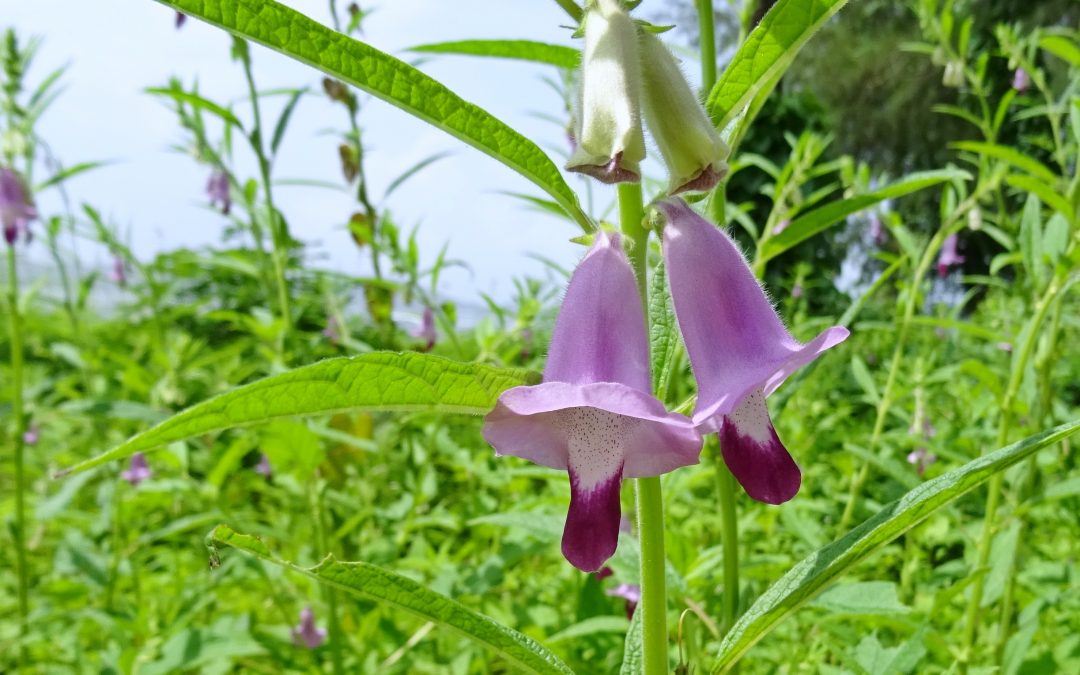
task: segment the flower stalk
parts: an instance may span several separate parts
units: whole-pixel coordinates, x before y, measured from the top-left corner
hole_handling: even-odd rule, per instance
[[[11,348],[11,390],[14,425],[12,437],[14,447],[15,491],[16,508],[14,528],[17,584],[17,610],[20,636],[26,636],[28,627],[29,583],[26,544],[26,511],[25,442],[26,424],[23,395],[23,362],[22,321],[18,300],[18,279],[14,244],[7,247],[9,324]],[[25,660],[24,649],[20,647],[19,663]]]

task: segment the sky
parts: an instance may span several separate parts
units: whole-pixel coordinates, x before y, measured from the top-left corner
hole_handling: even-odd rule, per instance
[[[63,92],[41,122],[38,130],[65,165],[97,160],[112,162],[106,167],[75,177],[66,185],[74,204],[90,203],[116,226],[140,257],[182,246],[191,247],[220,243],[225,219],[206,205],[207,168],[170,147],[186,139],[167,103],[144,92],[145,87],[165,86],[171,77],[198,84],[203,96],[229,104],[246,124],[250,116],[241,66],[229,59],[230,38],[222,31],[192,19],[176,31],[172,9],[148,0],[0,0],[0,28],[14,26],[23,41],[34,35],[44,39],[28,79],[34,84],[55,68],[67,64]],[[580,233],[567,221],[537,212],[503,193],[514,192],[543,196],[539,189],[493,159],[382,101],[365,96],[361,120],[368,152],[367,167],[373,200],[387,207],[402,228],[418,227],[422,259],[430,264],[446,242],[450,257],[464,260],[472,270],[447,271],[438,291],[444,297],[478,304],[480,290],[504,301],[511,297],[514,277],[546,274],[538,255],[570,267],[583,251],[568,240]],[[540,0],[497,2],[425,0],[383,0],[364,22],[364,41],[410,62],[417,57],[403,50],[417,44],[473,38],[518,38],[576,46],[566,16],[555,2]],[[441,56],[424,60],[420,69],[538,143],[561,165],[566,142],[562,128],[538,115],[564,116],[562,98],[541,78],[557,75],[554,68],[522,62],[459,56]],[[258,89],[309,86],[313,91],[298,106],[277,162],[276,178],[342,182],[336,148],[347,116],[321,94],[321,73],[262,47],[251,47]],[[350,196],[324,188],[283,186],[276,188],[275,199],[288,219],[293,235],[309,243],[310,264],[362,275],[370,272],[366,254],[355,249],[343,225],[352,211]],[[397,175],[424,158],[441,151],[453,151],[382,202],[381,195]],[[287,5],[329,25],[326,0],[288,0]],[[79,256],[90,265],[108,266],[106,252],[82,243]],[[46,214],[59,211],[59,194],[52,190],[38,195],[39,209]],[[237,153],[238,173],[255,177],[253,158]],[[273,121],[284,98],[267,99],[263,115]],[[611,187],[593,186],[598,205],[614,197]],[[569,175],[569,184],[584,195],[583,178]]]

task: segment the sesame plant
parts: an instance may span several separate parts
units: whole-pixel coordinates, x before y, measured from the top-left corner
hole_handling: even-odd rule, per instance
[[[697,66],[676,39],[683,29],[647,21],[648,2],[559,0],[568,45],[497,39],[416,45],[427,58],[505,58],[544,64],[567,101],[568,150],[563,161],[413,65],[363,41],[364,9],[330,7],[330,26],[272,0],[157,0],[184,21],[203,21],[232,35],[231,60],[248,87],[237,101],[212,101],[180,77],[146,92],[172,108],[181,131],[175,147],[206,169],[205,201],[227,224],[224,250],[166,252],[140,262],[110,218],[89,203],[51,217],[36,197],[101,164],[89,161],[40,180],[39,110],[56,76],[25,97],[31,51],[7,33],[3,131],[0,208],[6,244],[5,440],[10,451],[10,543],[6,544],[0,670],[443,672],[623,673],[758,672],[1069,672],[1080,665],[1075,512],[1080,493],[1071,435],[1079,429],[1074,284],[1080,277],[1080,52],[1075,25],[1022,31],[1004,23],[977,42],[973,18],[938,0],[909,2],[921,35],[904,49],[935,67],[955,99],[926,105],[970,127],[944,166],[891,177],[831,148],[833,137],[807,128],[782,135],[780,152],[750,149],[802,48],[840,12],[845,0],[782,0],[739,18],[740,37],[719,69],[713,2],[696,1]],[[428,270],[385,204],[417,171],[454,158],[434,154],[396,178],[382,196],[372,190],[363,111],[381,101],[440,129],[524,177],[542,194],[526,200],[563,219],[582,249],[578,264],[556,283],[522,278],[510,307],[485,297],[491,315],[467,328],[439,287],[448,247]],[[344,217],[353,242],[370,260],[372,276],[355,277],[311,264],[278,202],[280,153],[294,109],[319,96],[340,116],[338,164],[354,210]],[[98,276],[71,269],[57,239],[63,233],[108,252],[108,282],[128,293],[116,316],[98,316],[86,303]],[[64,297],[47,309],[19,278],[18,257],[43,223]],[[318,84],[269,93],[258,89],[258,44],[314,68]],[[839,249],[845,271],[823,268],[813,250]],[[417,329],[403,330],[394,311],[418,306]],[[241,153],[254,159],[257,175],[245,177]],[[362,312],[349,307],[353,289],[362,287]]]

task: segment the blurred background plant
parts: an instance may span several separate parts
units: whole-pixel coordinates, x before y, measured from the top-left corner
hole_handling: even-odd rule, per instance
[[[487,313],[476,322],[459,319],[458,304],[476,299],[442,296],[439,275],[455,262],[444,247],[429,268],[421,265],[416,234],[395,221],[385,198],[446,155],[432,154],[391,180],[382,195],[372,194],[370,176],[382,169],[366,152],[365,95],[330,77],[271,92],[257,88],[259,52],[237,37],[221,64],[242,70],[247,87],[231,101],[212,101],[182,75],[146,91],[176,111],[175,149],[206,167],[206,204],[227,223],[220,246],[163,251],[141,261],[125,242],[125,232],[92,203],[72,204],[66,182],[84,172],[110,170],[99,160],[65,165],[36,129],[61,90],[64,70],[40,74],[32,66],[41,43],[8,29],[3,44],[2,166],[20,176],[29,206],[50,190],[61,194],[61,210],[20,219],[21,234],[6,246],[5,336],[0,337],[0,407],[6,452],[0,475],[0,514],[14,543],[0,549],[0,671],[31,662],[30,672],[504,672],[488,653],[427,621],[343,595],[250,557],[225,555],[210,574],[202,537],[217,522],[262,537],[282,558],[313,566],[326,554],[387,566],[547,644],[577,672],[618,672],[630,609],[622,586],[637,580],[637,551],[630,536],[612,562],[612,575],[582,575],[566,565],[557,551],[568,487],[554,471],[493,457],[473,419],[422,414],[340,414],[303,421],[285,420],[176,443],[129,466],[106,465],[60,482],[48,475],[232,386],[327,357],[387,349],[427,351],[463,360],[540,370],[562,284],[538,278],[517,278],[509,303],[483,296]],[[1078,416],[1077,281],[1078,263],[1080,64],[1076,3],[907,1],[854,3],[815,37],[764,105],[731,158],[726,202],[713,207],[738,237],[797,337],[838,321],[854,330],[849,344],[773,397],[779,428],[806,473],[804,492],[780,510],[739,499],[743,566],[741,611],[787,569],[899,495],[990,450]],[[742,665],[742,672],[909,673],[982,668],[1007,674],[1080,670],[1080,585],[1075,515],[1080,503],[1076,452],[1062,441],[929,518],[779,626]],[[713,508],[714,466],[707,463],[665,477],[671,530],[667,540],[670,604],[679,621],[679,662],[704,673],[723,635],[720,524]],[[273,201],[281,186],[348,192],[354,203],[339,219],[372,263],[369,277],[318,266]],[[326,96],[339,112],[338,183],[279,178],[278,153],[295,109],[311,96]],[[772,3],[752,2],[716,13],[719,53],[750,30]],[[644,15],[679,24],[678,40],[697,45],[691,3],[649,3]],[[684,405],[694,390],[684,354],[675,348],[663,388],[670,406]],[[345,34],[362,35],[367,8],[330,3],[329,24]],[[563,150],[571,106],[540,112],[555,122],[550,145]],[[19,263],[31,246],[46,250],[52,267],[31,277]],[[553,65],[549,83],[572,102],[573,70]],[[598,189],[585,203],[595,219],[611,212]],[[560,211],[558,203],[525,195],[532,208]],[[86,264],[98,247],[110,262],[104,271]]]

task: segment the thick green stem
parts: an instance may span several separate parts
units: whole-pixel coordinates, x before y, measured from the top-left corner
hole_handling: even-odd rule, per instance
[[[23,396],[23,355],[21,314],[18,305],[18,280],[14,245],[10,245],[7,252],[9,321],[11,352],[11,382],[12,410],[14,421],[13,433],[16,507],[14,533],[15,541],[19,634],[21,638],[27,634],[29,582],[26,550],[25,479],[25,447],[24,434],[26,430]],[[25,649],[20,645],[19,663],[25,662]]]
[[[696,0],[699,29],[699,48],[702,76],[702,88],[705,98],[710,93],[717,79],[715,47],[714,17],[712,0]]]
[[[974,571],[975,576],[966,611],[960,656],[960,673],[966,673],[971,663],[977,632],[985,582],[986,571],[995,530],[996,513],[1000,502],[1004,474],[999,472],[992,477],[989,483],[983,525],[977,545],[977,559]],[[1011,429],[1014,403],[1022,382],[1042,324],[1050,307],[1063,287],[1059,279],[1055,279],[1037,303],[1030,327],[1012,365],[1010,378],[1001,403],[1001,414],[997,439],[994,448],[1006,445]]]
[[[668,646],[663,502],[660,476],[636,479],[636,491],[637,521],[641,551],[641,601],[639,610],[642,614],[644,675],[666,675],[668,671]],[[648,232],[642,225],[644,215],[641,185],[634,183],[623,183],[618,186],[618,194],[621,230],[626,240],[630,260],[635,273],[647,326],[648,322],[646,263]]]

